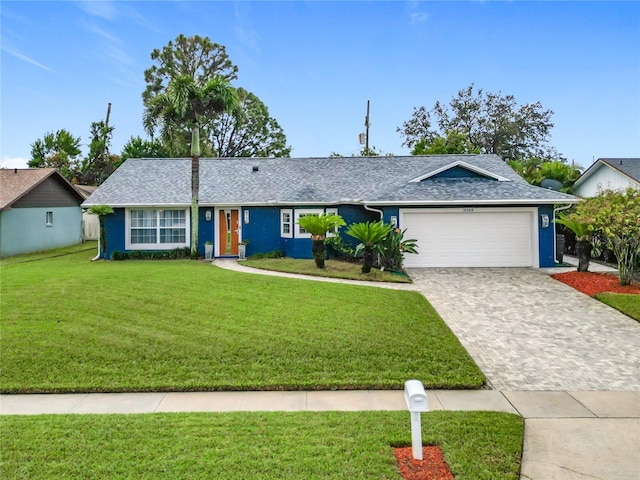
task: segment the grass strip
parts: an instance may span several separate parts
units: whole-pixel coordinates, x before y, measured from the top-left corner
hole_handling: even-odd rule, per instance
[[[461,344],[423,296],[417,293],[360,286],[314,282],[226,271],[202,262],[187,260],[159,261],[89,262],[93,252],[80,252],[39,261],[0,266],[0,391],[10,393],[243,390],[394,389],[400,389],[408,378],[420,379],[428,389],[480,388],[485,378]]]
[[[1,478],[24,479],[100,479],[249,478],[272,479],[292,478],[325,479],[401,479],[391,447],[411,445],[409,416],[408,412],[304,412],[288,413],[215,413],[120,415],[63,415],[0,417],[2,427],[0,473]],[[524,420],[515,415],[493,412],[435,412],[423,414],[423,445],[440,445],[456,480],[516,480],[519,474]]]
[[[275,259],[250,259],[239,262],[243,265],[268,270],[314,276],[355,280],[381,282],[404,283],[411,283],[410,278],[405,275],[374,269],[368,274],[362,274],[362,264],[343,261],[333,260],[325,260],[325,268],[321,269],[316,267],[314,260],[310,260],[286,258],[277,258]]]
[[[640,322],[640,295],[636,294],[601,293],[595,295],[595,298],[634,319]]]

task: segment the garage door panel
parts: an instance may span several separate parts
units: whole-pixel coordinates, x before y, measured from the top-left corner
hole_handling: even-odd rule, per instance
[[[518,211],[514,212],[498,211],[484,212],[480,211],[468,212],[414,211],[401,211],[402,227],[407,229],[406,237],[418,239],[418,255],[405,255],[405,267],[486,267],[509,266],[533,266],[533,225],[534,215],[532,211]]]

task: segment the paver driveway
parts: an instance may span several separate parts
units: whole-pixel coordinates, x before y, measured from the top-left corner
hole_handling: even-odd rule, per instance
[[[457,269],[431,268],[408,270],[417,287],[440,314],[479,365],[495,389],[510,390],[640,390],[640,323],[552,278],[537,269],[515,268],[493,269],[489,268]]]

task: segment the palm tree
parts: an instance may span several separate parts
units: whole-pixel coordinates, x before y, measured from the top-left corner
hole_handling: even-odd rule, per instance
[[[573,232],[576,236],[576,255],[578,258],[578,263],[577,272],[584,272],[588,271],[589,264],[591,259],[592,245],[591,241],[592,229],[584,220],[576,218],[574,214],[570,214],[560,218],[556,218],[555,222],[565,226]]]
[[[363,260],[362,273],[369,273],[373,265],[375,256],[375,247],[380,242],[391,232],[392,228],[391,224],[385,224],[381,221],[375,222],[363,222],[350,225],[345,233],[362,242],[358,247],[356,251],[364,249]]]
[[[192,160],[191,173],[192,200],[191,217],[191,254],[193,258],[198,258],[198,221],[199,205],[198,201],[199,181],[199,161],[201,153],[200,144],[200,127],[216,114],[233,110],[237,103],[237,97],[235,89],[221,76],[214,77],[202,84],[188,75],[180,75],[170,81],[165,92],[159,94],[149,101],[144,118],[144,124],[148,131],[152,131],[154,126],[161,124],[163,137],[168,138],[174,136],[177,128],[189,128],[191,132],[191,156]]]
[[[311,234],[311,238],[313,242],[312,247],[312,255],[318,268],[324,268],[324,263],[326,256],[326,249],[324,241],[328,232],[333,231],[346,224],[340,215],[324,213],[320,215],[306,215],[299,218],[298,223],[301,227]]]

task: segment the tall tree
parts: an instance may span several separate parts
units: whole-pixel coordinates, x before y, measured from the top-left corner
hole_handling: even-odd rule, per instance
[[[480,148],[473,146],[464,132],[454,131],[447,131],[446,136],[434,135],[429,141],[425,138],[420,139],[413,147],[411,151],[412,155],[425,155],[448,154],[457,154],[480,153]]]
[[[286,145],[286,137],[282,129],[276,120],[270,116],[267,106],[255,95],[242,88],[237,88],[238,101],[237,106],[233,111],[221,113],[214,118],[210,128],[209,136],[213,151],[217,156],[224,157],[285,157],[291,155],[291,147]]]
[[[134,137],[132,136],[123,147],[119,159],[118,166],[126,160],[130,158],[162,158],[169,157],[170,153],[159,140],[145,140],[138,136]]]
[[[404,138],[403,145],[413,148],[421,139],[430,142],[437,136],[445,136],[448,131],[465,132],[471,145],[484,153],[498,154],[505,160],[534,157],[549,158],[557,157],[557,152],[548,143],[552,125],[551,118],[553,111],[543,109],[540,102],[518,105],[513,95],[504,96],[500,93],[484,93],[482,89],[475,90],[473,83],[469,87],[459,90],[457,95],[452,98],[448,105],[437,102],[431,110],[427,111],[425,107],[415,108],[412,118],[396,129]],[[437,128],[432,127],[432,116],[435,121]]]
[[[209,38],[197,35],[190,37],[180,34],[174,41],[170,41],[164,48],[152,50],[151,59],[156,63],[144,72],[146,87],[142,95],[144,106],[148,110],[152,104],[155,97],[166,93],[170,82],[179,77],[194,79],[198,85],[203,85],[215,78],[221,77],[229,82],[237,78],[237,68],[231,61],[226,53],[225,47],[213,42]],[[158,132],[166,148],[172,156],[184,155],[184,148],[189,142],[191,130],[179,124],[167,123],[161,118],[154,118],[146,116],[144,124],[147,131],[153,140]],[[201,128],[206,131],[208,127],[207,119],[202,119]]]
[[[109,150],[114,127],[101,120],[97,122],[92,122],[91,127],[91,141],[89,145],[89,152],[80,165],[77,179],[80,184],[93,185],[100,186],[116,168],[118,161],[118,156],[110,154]]]
[[[56,168],[66,178],[70,181],[74,180],[78,163],[78,157],[81,152],[80,146],[81,142],[81,137],[75,137],[65,129],[61,129],[54,133],[46,133],[43,138],[35,141],[31,146],[31,158],[27,165],[31,168]]]
[[[187,75],[179,75],[171,80],[164,92],[156,94],[146,105],[145,120],[152,119],[161,121],[165,128],[188,128],[191,133],[191,153],[192,161],[191,176],[192,198],[192,213],[191,226],[192,236],[191,253],[194,258],[198,256],[198,221],[199,159],[201,154],[200,141],[200,125],[215,114],[234,109],[237,103],[236,91],[227,80],[220,76],[210,79],[203,83],[201,79],[196,80]]]

